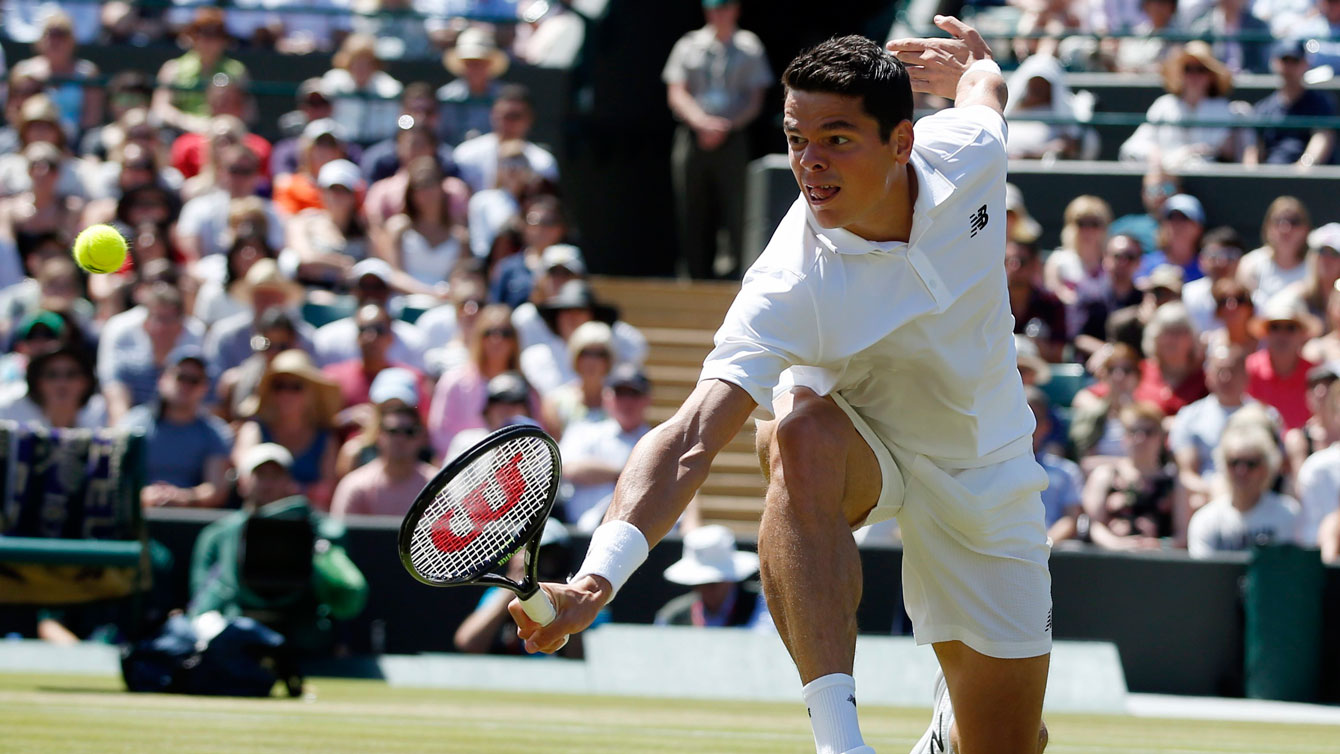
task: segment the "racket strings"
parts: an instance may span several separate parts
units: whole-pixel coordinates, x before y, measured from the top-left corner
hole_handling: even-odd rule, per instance
[[[415,529],[410,550],[411,561],[420,574],[438,582],[454,582],[467,580],[500,565],[520,545],[519,536],[546,513],[555,459],[547,444],[534,438],[523,437],[506,442],[482,456],[451,479],[426,508]]]

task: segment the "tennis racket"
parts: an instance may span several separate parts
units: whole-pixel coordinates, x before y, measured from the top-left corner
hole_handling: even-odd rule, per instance
[[[442,469],[419,493],[401,525],[398,540],[399,555],[404,566],[415,579],[427,585],[443,587],[473,584],[504,587],[517,594],[528,617],[542,625],[549,625],[557,613],[537,580],[537,554],[542,533],[556,496],[561,474],[561,460],[557,444],[541,428],[520,425],[505,427],[489,435]],[[524,575],[520,583],[496,572],[524,548]]]

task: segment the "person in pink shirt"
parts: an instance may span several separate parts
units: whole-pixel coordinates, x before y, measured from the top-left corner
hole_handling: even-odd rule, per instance
[[[337,485],[331,505],[331,514],[336,520],[351,515],[370,515],[403,516],[421,490],[435,473],[434,468],[419,459],[425,440],[425,431],[417,411],[408,405],[381,412],[376,438],[377,458],[347,474]]]
[[[1306,305],[1300,298],[1286,291],[1270,298],[1262,308],[1260,316],[1253,320],[1250,327],[1253,335],[1262,341],[1263,347],[1248,357],[1246,363],[1249,378],[1247,394],[1279,410],[1286,430],[1302,427],[1312,415],[1307,403],[1307,372],[1316,365],[1302,357],[1302,348],[1309,339],[1320,333],[1320,325],[1308,311]]]

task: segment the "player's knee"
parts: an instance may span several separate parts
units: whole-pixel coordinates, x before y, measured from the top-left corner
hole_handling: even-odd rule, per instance
[[[768,430],[766,456],[767,473],[771,484],[782,484],[790,488],[800,484],[808,486],[822,483],[834,476],[830,473],[838,459],[845,457],[844,438],[839,421],[846,418],[836,406],[821,400],[802,403],[798,401],[793,410],[774,423]]]

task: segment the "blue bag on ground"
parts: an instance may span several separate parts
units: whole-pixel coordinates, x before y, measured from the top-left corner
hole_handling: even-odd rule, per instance
[[[129,647],[123,652],[122,669],[125,682],[129,691],[238,696],[269,696],[276,682],[282,680],[290,696],[300,695],[302,687],[302,677],[281,635],[251,619],[243,617],[227,619],[221,630],[206,639],[192,622],[184,616],[174,616],[167,621],[159,635]]]

